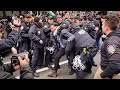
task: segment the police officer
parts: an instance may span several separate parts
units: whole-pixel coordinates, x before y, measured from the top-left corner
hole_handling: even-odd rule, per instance
[[[25,17],[25,21],[21,24],[21,29],[20,27],[21,31],[20,34],[21,39],[19,43],[20,47],[19,45],[19,53],[26,51],[29,51],[30,49],[30,44],[31,46],[30,40],[28,34],[31,24],[30,25],[31,20],[31,16],[30,15],[26,15]]]
[[[69,18],[70,24],[72,23],[75,23],[75,16],[72,16]]]
[[[83,24],[82,19],[83,21],[82,17],[78,16],[76,16],[75,18],[76,20],[74,21],[78,24],[81,29],[83,28]]]
[[[119,48],[120,44],[120,31],[118,30],[117,29],[117,28],[119,24],[119,18],[117,16],[111,15],[107,15],[109,16],[105,16],[102,21],[102,30],[105,35],[107,35],[106,40],[105,38],[103,45],[102,43],[101,52],[101,60],[99,69],[97,70],[95,75],[94,78],[95,79],[103,79],[108,78],[113,79],[111,78],[116,79],[120,79],[120,61],[119,63],[120,59],[119,60],[120,56],[120,46]]]
[[[61,36],[63,39],[67,40],[67,43],[65,48],[65,54],[66,54],[66,57],[68,61],[68,68],[70,69],[69,75],[71,75],[74,74],[74,72],[72,68],[72,58],[70,57],[71,52],[68,52],[68,50],[73,49],[71,48],[72,47],[71,44],[68,44],[68,43],[75,43],[72,40],[76,37],[73,34],[69,33],[69,25],[70,25],[69,21],[65,21],[61,24],[60,29],[61,29]],[[69,41],[72,41],[72,42],[69,42]],[[73,39],[71,40],[71,39]]]
[[[44,27],[42,28],[44,33],[46,37],[45,46],[46,50],[45,61],[45,66],[47,66],[51,63],[49,62],[52,62],[53,53],[50,53],[49,49],[48,51],[48,48],[53,46],[53,45],[50,39],[50,35],[51,31],[50,28],[50,24],[53,23],[53,17],[51,16],[49,16],[46,23],[42,26]]]
[[[11,76],[11,71],[12,73],[14,69],[14,71],[20,68],[17,67],[20,67],[21,68],[20,73],[21,74],[20,78],[23,79],[33,79],[34,78],[31,72],[31,70],[28,64],[28,60],[29,61],[27,56],[26,54],[24,58],[26,59],[22,60],[20,57],[18,58],[20,62],[20,66],[13,66],[13,69],[10,68],[12,68],[10,63],[9,65],[7,64],[8,65],[3,65],[1,61],[2,59],[1,55],[0,58],[0,79],[15,79],[15,78],[12,74]],[[12,22],[14,26],[13,25],[13,29],[10,34],[9,34],[7,39],[1,39],[0,42],[0,51],[3,49],[7,48],[11,48],[15,45],[16,45],[18,38],[18,31],[21,24],[20,20],[16,19],[15,18]]]
[[[92,66],[91,61],[91,59],[90,58],[95,56],[97,52],[97,51],[94,50],[96,44],[95,45],[95,40],[91,38],[91,37],[86,31],[82,29],[76,28],[74,28],[79,26],[75,23],[73,23],[71,27],[70,25],[70,32],[74,34],[75,38],[74,41],[75,39],[74,43],[75,42],[74,46],[75,54],[74,52],[75,56],[77,55],[81,55],[81,60],[84,61],[84,65],[86,66],[86,70],[83,70],[85,71],[89,72],[90,74]],[[78,80],[79,79],[83,79],[83,71],[82,69],[81,71],[75,70],[75,72]],[[84,50],[85,49],[87,50]],[[94,51],[94,54],[93,52]],[[88,52],[90,53],[87,53]]]
[[[13,26],[11,22],[13,20],[11,19],[10,19],[6,27],[7,37],[12,30],[12,26]]]
[[[57,17],[57,21],[58,25],[60,25],[64,22],[62,17],[59,15]]]
[[[4,49],[5,48],[11,48],[15,45],[16,45],[18,39],[18,35],[19,27],[21,24],[20,20],[16,19],[14,20],[12,21],[14,22],[12,22],[14,26],[13,25],[13,29],[10,34],[9,34],[7,39],[1,39],[0,42],[0,50]]]
[[[33,45],[34,59],[32,63],[33,75],[37,77],[40,76],[36,73],[35,72],[38,66],[39,69],[42,65],[44,58],[44,51],[45,37],[44,32],[42,30],[42,24],[40,22],[40,17],[35,17],[34,21],[35,21],[33,25],[30,27],[29,36],[31,40]]]
[[[84,28],[93,39],[96,39],[96,35],[95,26],[93,22],[88,19],[86,25],[84,25]]]

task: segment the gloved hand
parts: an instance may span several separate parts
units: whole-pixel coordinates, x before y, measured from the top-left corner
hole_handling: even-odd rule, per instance
[[[68,39],[68,42],[70,42],[72,41]]]
[[[43,41],[41,40],[38,42],[41,44],[43,44]]]

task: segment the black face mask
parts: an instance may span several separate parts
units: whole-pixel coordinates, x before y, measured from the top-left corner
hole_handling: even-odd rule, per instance
[[[43,27],[42,26],[42,23],[37,22],[33,23],[39,28]]]
[[[38,22],[39,27],[42,27],[42,23]]]

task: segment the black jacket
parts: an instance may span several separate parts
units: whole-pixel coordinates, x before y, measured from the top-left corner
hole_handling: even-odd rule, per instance
[[[12,30],[12,29],[9,25],[6,27],[7,37],[9,34]]]
[[[50,32],[51,32],[50,28],[50,24],[48,23],[46,23],[44,24],[42,29],[46,37],[46,38],[50,38]]]
[[[75,39],[75,48],[81,48],[88,47],[86,48],[93,47],[94,47],[95,41],[85,30],[78,30],[74,33]]]
[[[52,43],[50,39],[50,32],[51,34],[50,24],[48,23],[46,23],[44,24],[42,29],[46,37],[45,46],[48,47],[52,45]]]
[[[33,47],[42,48],[44,47],[45,41],[45,35],[41,28],[41,26],[39,26],[39,23],[34,23],[34,25],[32,25],[29,32],[29,36],[32,42],[33,46]],[[40,44],[39,41],[42,40],[43,42],[43,44]]]
[[[95,26],[93,22],[89,22],[91,23],[86,24],[86,26],[84,27],[87,33],[94,39],[96,39],[96,31],[94,30],[95,28]]]
[[[18,31],[16,30],[12,30],[10,34],[9,34],[7,39],[1,39],[0,42],[0,50],[7,48],[10,48],[14,46],[15,45],[16,45],[18,38]]]
[[[108,34],[101,48],[101,60],[100,65],[103,71],[103,73],[101,73],[101,77],[104,78],[108,77],[111,78],[112,78],[113,75],[116,74],[120,73],[120,31],[118,30],[119,31],[110,32],[112,33]],[[114,47],[110,50],[109,47],[110,46]]]
[[[28,33],[31,25],[29,23],[25,22],[24,21],[21,25],[21,26],[20,30],[21,28],[20,37],[21,37],[23,42],[25,41],[29,41],[30,40],[29,37]]]

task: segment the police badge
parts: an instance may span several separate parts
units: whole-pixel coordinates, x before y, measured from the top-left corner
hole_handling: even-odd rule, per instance
[[[38,35],[42,34],[40,33],[42,32],[38,31]]]
[[[114,54],[116,49],[115,45],[108,45],[107,48],[108,53],[110,54]]]
[[[46,29],[48,26],[46,25],[42,28]]]
[[[24,28],[24,26],[22,26],[21,25],[20,30],[23,30]]]

